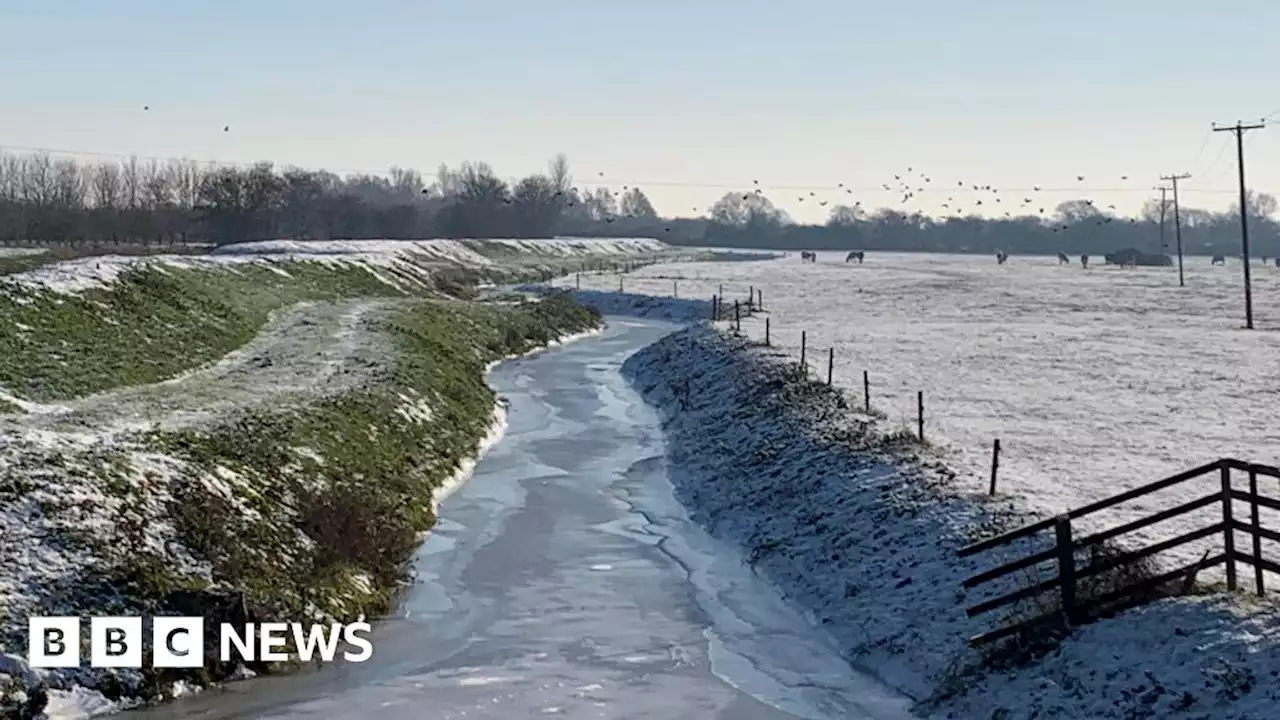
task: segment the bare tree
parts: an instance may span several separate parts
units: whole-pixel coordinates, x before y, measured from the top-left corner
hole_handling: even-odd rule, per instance
[[[559,153],[552,160],[549,165],[549,177],[555,190],[563,196],[567,196],[572,191],[572,178],[568,159],[565,154]]]
[[[1159,224],[1162,220],[1162,218],[1166,219],[1171,215],[1173,208],[1173,202],[1171,197],[1168,197],[1163,201],[1156,199],[1149,199],[1143,202],[1139,215],[1144,221]]]
[[[58,206],[67,210],[79,210],[85,208],[87,193],[87,185],[84,172],[79,164],[73,158],[54,162],[53,173],[55,189],[54,194],[54,203]]]
[[[638,188],[633,187],[627,190],[622,196],[620,204],[620,216],[631,218],[656,219],[658,214],[648,197]]]
[[[1269,218],[1277,212],[1277,200],[1273,195],[1266,193],[1260,193],[1253,190],[1246,190],[1246,204],[1250,218]],[[1239,219],[1240,211],[1239,201],[1232,204],[1229,214]]]
[[[122,183],[120,169],[118,165],[111,163],[101,163],[94,168],[91,182],[93,203],[95,207],[106,210],[115,210],[120,208],[122,199]]]
[[[153,159],[146,166],[143,172],[143,202],[145,207],[152,209],[164,209],[173,203],[173,187],[171,183],[171,174],[166,167]]]
[[[560,214],[561,201],[554,181],[547,176],[535,175],[523,179],[517,183],[512,193],[512,205],[515,216],[513,226],[517,230],[517,234],[524,237],[552,237]]]
[[[827,226],[832,227],[844,227],[853,226],[866,218],[866,214],[859,205],[852,206],[844,205],[837,205],[830,211],[827,222]]]
[[[1085,200],[1069,200],[1059,203],[1055,208],[1056,215],[1065,223],[1075,223],[1095,217],[1102,213],[1091,203]]]
[[[140,208],[143,200],[143,182],[140,168],[136,157],[131,157],[121,166],[122,194],[122,204],[124,208],[132,210]]]
[[[20,182],[21,196],[24,201],[38,208],[49,206],[53,201],[56,190],[56,180],[54,174],[53,164],[48,154],[44,153],[38,153],[25,158],[20,169]]]
[[[785,215],[767,198],[760,194],[737,192],[728,192],[714,204],[709,212],[712,221],[724,225],[743,228],[754,225],[781,226],[785,221]]]
[[[169,179],[169,184],[172,190],[173,200],[178,207],[188,210],[195,207],[198,201],[200,184],[202,177],[202,172],[198,163],[188,160],[181,160],[170,163],[167,168]]]

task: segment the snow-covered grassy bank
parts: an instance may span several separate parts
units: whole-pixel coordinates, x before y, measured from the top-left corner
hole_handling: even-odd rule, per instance
[[[699,323],[635,354],[622,369],[662,413],[676,491],[695,517],[715,535],[739,544],[751,564],[836,638],[849,661],[918,700],[917,713],[932,718],[1072,719],[1151,718],[1257,719],[1273,717],[1280,673],[1280,611],[1273,602],[1205,595],[1170,598],[1079,629],[1039,661],[1003,670],[968,647],[965,638],[986,628],[984,622],[966,619],[961,581],[990,561],[956,558],[958,547],[1027,519],[1028,511],[1016,498],[988,499],[946,468],[952,454],[945,448],[924,448],[894,433],[893,425],[861,413],[859,401],[800,377],[787,350],[770,350]]]
[[[0,420],[0,605],[4,610],[0,633],[0,717],[22,717],[48,700],[63,713],[117,707],[241,673],[239,668],[210,666],[203,671],[29,670],[22,663],[29,614],[202,614],[211,621],[350,618],[381,612],[404,577],[402,563],[433,520],[437,489],[455,485],[473,455],[500,431],[501,409],[483,377],[489,363],[594,329],[600,316],[560,297],[521,302],[460,302],[443,294],[436,268],[396,254],[365,262],[327,256],[255,258],[187,266],[165,258],[85,280],[99,270],[82,261],[42,268],[3,286],[0,373],[10,407]],[[545,270],[497,265],[500,276],[517,280],[543,277]]]
[[[568,292],[576,301],[594,309],[603,315],[618,315],[653,318],[681,322],[696,322],[710,317],[713,308],[709,301],[655,297],[646,295],[585,290]],[[545,296],[566,292],[565,288],[557,288],[544,285],[518,285],[517,290]]]

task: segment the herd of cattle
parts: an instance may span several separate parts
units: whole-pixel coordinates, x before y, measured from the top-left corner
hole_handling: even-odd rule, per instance
[[[1104,255],[1105,264],[1126,267],[1149,266],[1171,266],[1173,261],[1164,255],[1151,254],[1132,249],[1127,249]],[[865,258],[865,251],[850,251],[845,258],[846,263],[856,261],[861,265]],[[817,253],[813,251],[801,251],[800,256],[802,262],[817,263]],[[1005,251],[998,251],[996,255],[997,263],[1003,265],[1010,257]],[[1057,256],[1059,264],[1071,264],[1071,260],[1067,254],[1058,251]],[[1214,255],[1211,260],[1212,265],[1225,265],[1225,255]],[[1080,260],[1082,267],[1087,268],[1090,256],[1082,253]],[[1275,267],[1280,267],[1280,256],[1274,259]],[[1261,263],[1267,264],[1269,258],[1264,256]]]

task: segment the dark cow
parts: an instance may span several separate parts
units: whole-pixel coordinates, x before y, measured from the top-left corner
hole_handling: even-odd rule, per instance
[[[1225,265],[1225,257],[1222,255],[1214,255],[1211,260],[1211,265]]]
[[[862,264],[864,260],[864,251],[852,251],[847,254],[845,262],[847,263],[852,261],[856,259],[859,264]]]
[[[996,254],[997,263],[1003,265],[1007,261],[1008,257],[1007,253],[999,250]]]
[[[816,263],[816,253],[809,251],[801,251],[801,258],[802,262]]]
[[[1082,267],[1087,268],[1089,260],[1089,256],[1086,254],[1082,254],[1081,259]]]
[[[1070,259],[1066,254],[1062,252],[1058,252],[1057,256],[1060,265],[1063,264],[1070,264]]]

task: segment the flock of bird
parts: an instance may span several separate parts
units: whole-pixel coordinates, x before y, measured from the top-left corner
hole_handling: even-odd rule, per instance
[[[979,193],[982,197],[971,199],[967,209],[952,193],[940,207],[946,211],[946,215],[964,216],[967,210],[973,214],[998,205],[1012,209],[1003,211],[1003,218],[1031,215],[1032,208],[1039,217],[1045,218],[1055,210],[1036,196],[1045,190],[1039,185],[1031,187],[1030,196],[1012,199],[1001,195],[999,189],[989,184],[980,185],[957,180],[955,188],[963,192]],[[900,202],[905,205],[917,198],[917,194],[941,188],[932,185],[934,177],[908,166],[904,173],[894,174],[894,183],[881,183],[883,191],[900,193]],[[1080,201],[1096,210],[1096,216],[1090,219],[1094,225],[1101,226],[1114,222],[1117,217],[1104,211],[1116,212],[1116,205],[1110,204],[1098,209],[1094,200],[1085,198]],[[795,199],[799,203],[811,202],[825,209],[833,200],[819,196],[818,191],[809,191],[807,195],[800,195]],[[753,190],[741,194],[742,201],[749,201],[753,195],[765,198],[765,189],[758,179],[752,181]],[[835,186],[834,192],[853,196],[854,189],[841,182]],[[1055,233],[1070,229],[1071,224],[1060,224],[1050,229]],[[861,201],[855,201],[848,206],[860,212],[865,209]],[[1075,175],[1076,183],[1082,183],[1087,179],[1085,175]],[[1119,175],[1120,181],[1128,181],[1129,175]],[[1137,223],[1136,218],[1127,218],[1128,223]],[[691,210],[696,214],[699,208],[695,206]],[[603,178],[605,173],[599,172],[598,177]],[[610,195],[615,194],[606,187]],[[624,185],[623,191],[630,189]]]
[[[934,178],[909,166],[904,173],[894,174],[894,184],[882,183],[884,191],[901,193],[900,204],[910,203],[920,193],[929,189]],[[1003,211],[1003,217],[1012,218],[1014,211],[1028,211],[1034,206],[1039,216],[1044,217],[1049,210],[1035,198],[1024,196],[1020,201],[1004,204],[999,190],[991,185],[968,184],[968,190],[980,193],[990,193],[992,206],[1000,204],[1014,209]],[[965,210],[951,194],[939,207],[958,217],[965,215]],[[803,203],[808,199],[824,209],[832,202],[828,199],[819,199],[816,191],[811,191],[806,195],[797,196],[797,203]],[[752,194],[764,197],[764,189],[758,180],[752,180],[753,191],[742,195],[744,201],[750,200]],[[1094,224],[1100,226],[1113,222],[1116,217],[1099,212]],[[853,195],[854,191],[842,182],[836,185],[835,191],[842,191],[847,195]],[[983,199],[976,199],[970,208],[970,212],[979,212],[984,205]],[[1054,225],[1052,232],[1069,230],[1070,225]],[[621,197],[607,186],[604,190],[616,201]],[[957,179],[955,186],[963,191],[966,187],[966,182]],[[856,201],[850,206],[856,210],[864,209],[861,201]],[[1087,176],[1077,174],[1076,181],[1083,184]],[[1032,194],[1041,192],[1042,186],[1032,187]],[[1094,200],[1084,199],[1084,203],[1093,207]],[[230,125],[223,125],[223,133],[229,133]],[[624,193],[632,188],[624,184],[621,189]],[[1127,181],[1129,175],[1120,175],[1120,180]],[[1116,210],[1114,205],[1107,205],[1106,210]],[[605,178],[605,173],[600,171],[597,178]],[[615,217],[607,217],[606,222],[614,222]],[[149,105],[143,105],[143,111],[151,110]],[[699,208],[694,206],[691,211],[698,214]],[[571,207],[577,204],[571,200],[567,203]],[[1134,223],[1137,219],[1129,218],[1127,222]],[[578,188],[574,188],[574,195],[580,192]],[[557,198],[563,193],[555,192]],[[425,195],[429,189],[423,189]]]
[[[1003,210],[1003,217],[1012,218],[1017,211],[1029,211],[1032,207],[1036,207],[1036,214],[1042,217],[1049,211],[1036,197],[1023,196],[1020,201],[1012,200],[1005,204],[998,188],[989,185],[967,184],[970,191],[992,195],[988,199],[993,205],[1000,204],[1014,210]],[[894,174],[896,187],[887,183],[881,184],[885,191],[901,191],[901,202],[906,204],[916,197],[916,193],[925,191],[928,184],[932,183],[932,179],[929,175],[915,171],[912,167],[907,167],[905,174]],[[963,216],[966,210],[956,201],[954,196],[948,196],[940,207],[957,216]],[[1095,225],[1104,225],[1114,221],[1116,217],[1098,212]],[[975,199],[970,210],[976,211],[985,204],[982,199]],[[1060,225],[1053,228],[1054,233],[1068,229],[1070,225]],[[1032,187],[1032,196],[1042,191],[1042,186],[1037,185]],[[959,179],[955,185],[962,190],[966,188],[966,183]],[[1076,175],[1076,183],[1083,183],[1087,177],[1083,175]],[[1091,207],[1095,206],[1093,199],[1085,199],[1081,201]],[[1107,210],[1116,211],[1115,204],[1105,206]],[[1129,175],[1120,175],[1120,181],[1128,181]],[[1130,217],[1129,222],[1133,223],[1137,220]],[[917,181],[913,186],[912,179]],[[1025,215],[1030,212],[1019,213]]]

